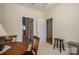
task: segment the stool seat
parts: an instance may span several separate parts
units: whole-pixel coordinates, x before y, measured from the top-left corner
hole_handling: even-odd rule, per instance
[[[56,38],[54,40],[54,50],[55,48],[55,47],[60,48],[60,54],[62,49],[63,47],[63,50],[65,50],[64,47],[64,42],[63,44],[64,39]]]
[[[64,39],[55,38],[55,40],[59,40],[63,41]]]

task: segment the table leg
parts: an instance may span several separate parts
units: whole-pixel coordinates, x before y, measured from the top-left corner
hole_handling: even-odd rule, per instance
[[[61,47],[62,49],[61,44],[61,40],[60,43],[60,54],[61,52]]]

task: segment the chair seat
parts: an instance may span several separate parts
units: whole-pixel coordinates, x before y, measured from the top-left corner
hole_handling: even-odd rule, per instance
[[[27,51],[22,55],[35,55],[31,52],[33,51]]]

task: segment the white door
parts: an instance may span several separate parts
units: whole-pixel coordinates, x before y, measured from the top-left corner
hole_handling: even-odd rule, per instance
[[[44,19],[38,19],[37,22],[37,34],[39,38],[40,36],[40,42],[46,41],[46,20]]]

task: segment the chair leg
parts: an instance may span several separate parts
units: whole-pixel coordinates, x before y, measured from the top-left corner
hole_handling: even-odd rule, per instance
[[[65,51],[64,44],[62,40],[62,46],[64,51]]]
[[[79,55],[79,47],[77,47],[77,55]]]
[[[60,54],[61,52],[61,47],[62,49],[61,44],[61,40],[60,43]]]
[[[68,44],[69,55],[70,53],[70,48]]]
[[[71,56],[72,54],[72,50],[71,45],[68,45],[69,53]]]
[[[58,47],[58,39],[57,41],[57,49]]]
[[[54,45],[53,49],[55,49],[56,41],[55,39],[54,41]]]

